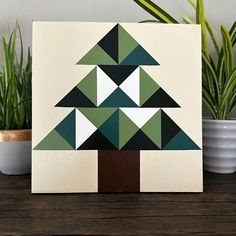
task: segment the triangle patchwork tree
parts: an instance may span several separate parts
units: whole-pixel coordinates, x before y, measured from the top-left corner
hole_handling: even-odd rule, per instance
[[[78,65],[94,65],[94,68],[65,95],[55,106],[58,107],[71,107],[75,108],[33,149],[38,150],[103,150],[107,149],[112,150],[198,150],[199,148],[191,138],[161,109],[164,108],[180,108],[179,104],[157,83],[157,79],[150,76],[141,66],[160,66],[159,62],[130,35],[120,24],[116,24],[109,32],[76,63]]]

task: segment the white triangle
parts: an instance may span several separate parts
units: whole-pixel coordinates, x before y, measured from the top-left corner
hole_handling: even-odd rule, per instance
[[[143,128],[142,127],[154,114],[160,110],[160,108],[119,108],[139,127],[139,128]]]
[[[105,72],[97,66],[97,106],[98,106],[108,97],[112,94],[112,92],[118,88],[117,83],[116,85]]]
[[[139,106],[140,104],[140,69],[139,67],[133,71],[123,82],[119,87]]]
[[[76,149],[94,133],[97,129],[77,108],[76,110]]]

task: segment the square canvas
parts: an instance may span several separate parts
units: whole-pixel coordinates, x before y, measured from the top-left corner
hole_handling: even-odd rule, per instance
[[[140,23],[46,22],[33,22],[33,115],[32,168],[32,193],[89,192],[202,192],[202,135],[201,112],[202,108],[201,99],[201,39],[200,26],[194,25]]]

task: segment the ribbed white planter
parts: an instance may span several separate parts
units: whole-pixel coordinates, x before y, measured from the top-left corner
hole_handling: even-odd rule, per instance
[[[236,120],[217,120],[203,119],[203,147],[204,165],[204,169],[211,172],[225,174],[232,173],[236,171]]]

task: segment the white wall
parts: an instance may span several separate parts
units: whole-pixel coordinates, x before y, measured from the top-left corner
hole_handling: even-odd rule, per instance
[[[31,25],[32,21],[109,21],[132,22],[137,22],[146,19],[151,19],[152,17],[131,0],[0,0],[0,36],[8,35],[9,31],[9,26],[12,28],[16,19],[18,18],[21,26],[24,39],[25,46],[31,46]],[[236,0],[205,0],[206,14],[209,20],[213,25],[215,29],[219,32],[219,25],[223,23],[226,27],[230,27],[236,19],[235,8],[236,10]],[[158,4],[174,16],[179,20],[186,15],[193,17],[194,13],[192,7],[188,4],[187,0],[153,0]],[[0,56],[0,66],[3,59]]]

